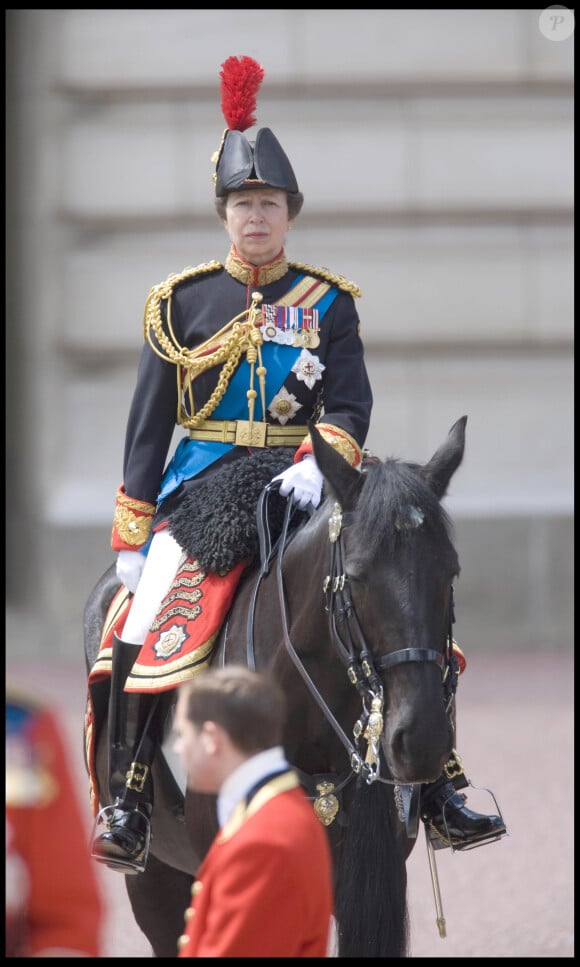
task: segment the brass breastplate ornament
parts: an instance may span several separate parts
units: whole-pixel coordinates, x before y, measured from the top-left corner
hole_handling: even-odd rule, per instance
[[[339,803],[337,798],[334,794],[334,783],[327,781],[323,781],[316,786],[319,795],[314,802],[314,810],[321,823],[325,826],[329,826],[335,818],[339,810]]]

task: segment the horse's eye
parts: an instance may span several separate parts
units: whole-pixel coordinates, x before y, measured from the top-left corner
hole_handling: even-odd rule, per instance
[[[355,569],[348,570],[348,580],[351,585],[359,585],[365,583],[366,579],[365,575]]]

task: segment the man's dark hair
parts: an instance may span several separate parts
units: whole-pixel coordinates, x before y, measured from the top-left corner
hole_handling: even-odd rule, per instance
[[[210,669],[201,673],[185,686],[187,690],[187,717],[198,729],[205,721],[212,721],[220,725],[228,734],[233,743],[244,753],[253,754],[283,743],[283,734],[286,715],[286,700],[283,692],[276,682],[268,676],[240,665],[216,669]]]

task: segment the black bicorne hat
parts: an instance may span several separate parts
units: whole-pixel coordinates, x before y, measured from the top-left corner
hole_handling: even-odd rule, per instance
[[[256,95],[264,75],[262,66],[249,57],[231,57],[222,64],[221,77],[222,110],[228,126],[224,132],[220,146],[212,159],[216,165],[214,179],[216,196],[222,196],[233,190],[267,186],[284,190],[291,193],[299,193],[298,184],[289,159],[270,128],[259,128],[254,141],[249,141],[243,132],[255,122]]]

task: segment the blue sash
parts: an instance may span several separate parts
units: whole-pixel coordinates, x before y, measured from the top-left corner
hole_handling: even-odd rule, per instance
[[[194,440],[183,436],[164,473],[157,500],[159,504],[185,480],[193,478],[232,449],[236,444]],[[302,350],[297,347],[282,345],[272,342],[265,342],[261,348],[262,360],[266,371],[266,401],[270,400],[280,389]],[[243,359],[232,377],[225,393],[212,415],[212,419],[223,420],[248,419],[248,407],[247,391],[250,384],[250,365]],[[338,294],[337,288],[331,288],[316,305],[320,321]],[[255,419],[266,418],[266,414],[260,414],[258,405]],[[292,288],[302,280],[302,275],[295,280]]]

